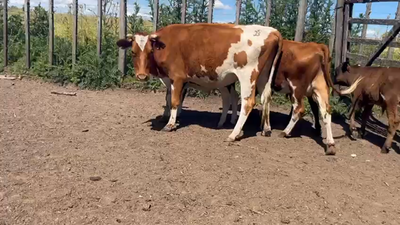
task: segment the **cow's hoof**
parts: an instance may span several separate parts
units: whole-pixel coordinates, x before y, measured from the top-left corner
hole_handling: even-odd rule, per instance
[[[361,139],[365,139],[366,133],[367,132],[363,132],[359,131],[358,133],[358,137]]]
[[[281,132],[278,136],[278,137],[283,138],[289,137],[288,136],[288,134],[284,133],[286,132]]]
[[[229,137],[224,141],[227,142],[233,142],[236,140],[233,138]]]
[[[262,136],[267,137],[271,137],[272,133],[272,131],[262,131],[261,134]]]
[[[176,125],[168,124],[162,129],[162,130],[166,132],[170,132],[176,129]]]
[[[359,137],[359,132],[356,130],[352,130],[350,137],[352,140],[357,140]]]
[[[384,146],[381,148],[381,153],[384,154],[388,154],[389,152],[389,148],[388,148]]]
[[[222,123],[223,124],[219,123],[218,122],[217,128],[219,129],[223,128],[224,124]]]
[[[334,155],[336,154],[336,150],[335,145],[329,145],[329,143],[326,147],[325,155]]]
[[[169,120],[169,116],[164,115],[160,118],[160,122],[167,122]]]

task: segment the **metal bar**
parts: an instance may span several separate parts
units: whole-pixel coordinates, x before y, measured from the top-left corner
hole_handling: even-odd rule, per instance
[[[31,54],[30,53],[30,0],[25,0],[25,39],[25,45],[26,63],[26,68],[28,68],[28,70],[31,66],[31,62],[30,58]]]
[[[347,4],[352,3],[365,3],[380,2],[394,2],[397,0],[345,0],[346,5]]]
[[[50,65],[54,65],[54,0],[49,0],[49,61]]]
[[[369,61],[367,62],[366,66],[368,66],[372,65],[372,64],[376,58],[378,58],[380,55],[388,45],[397,35],[400,31],[400,23],[398,23],[398,24],[394,26],[389,35],[383,40],[381,44],[378,48],[376,52],[371,56]]]
[[[126,37],[127,28],[126,17],[126,0],[120,0],[120,12],[119,29],[120,27],[119,34],[119,38],[121,39],[125,39]],[[119,49],[119,69],[123,75],[126,75],[126,51],[122,49]]]
[[[371,39],[355,38],[349,38],[348,41],[353,43],[357,43],[371,45],[377,45],[381,44],[382,40]],[[400,48],[400,42],[392,42],[388,44],[388,46],[398,48]]]
[[[351,18],[349,21],[349,23],[367,24],[384,25],[396,25],[400,20],[394,19],[373,19],[355,18]]]
[[[298,11],[298,15],[296,28],[295,37],[295,41],[302,41],[304,32],[305,23],[305,19],[307,11],[307,0],[300,0]]]
[[[98,0],[98,19],[97,36],[97,52],[98,56],[101,56],[102,50],[102,27],[103,15],[102,4],[102,0]]]

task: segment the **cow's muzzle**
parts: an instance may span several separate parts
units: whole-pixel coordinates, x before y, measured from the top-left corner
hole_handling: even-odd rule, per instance
[[[141,81],[145,81],[148,80],[149,76],[145,74],[138,74],[137,73],[136,78]]]

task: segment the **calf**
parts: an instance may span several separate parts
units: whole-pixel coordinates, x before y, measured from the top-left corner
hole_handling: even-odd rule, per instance
[[[388,121],[388,133],[384,144],[381,149],[381,153],[388,153],[392,143],[395,134],[400,122],[397,109],[400,99],[400,68],[367,67],[355,66],[351,66],[348,62],[344,62],[336,68],[336,79],[335,83],[347,86],[351,86],[345,94],[353,93],[351,110],[350,111],[350,124],[351,136],[355,139],[359,136],[364,138],[365,134],[366,122],[370,115],[373,107],[375,104],[381,106],[384,112],[386,110]],[[359,134],[357,131],[354,118],[356,109],[362,108],[363,106],[364,108],[362,115],[362,124]]]
[[[274,80],[273,87],[273,91],[289,94],[292,102],[292,115],[289,123],[280,136],[283,137],[289,136],[295,125],[305,112],[303,99],[307,96],[314,118],[315,128],[318,134],[321,135],[321,126],[319,122],[318,107],[327,131],[327,145],[325,153],[328,155],[335,155],[334,142],[331,127],[331,110],[329,102],[330,86],[335,90],[330,74],[330,61],[329,50],[326,45],[314,43],[306,43],[284,40],[282,52]],[[271,128],[269,120],[269,111],[263,111],[262,123],[263,129],[262,135],[266,136],[271,136]],[[267,97],[268,105],[271,99]]]
[[[189,82],[208,89],[222,88],[239,80],[241,87],[241,109],[239,118],[232,132],[226,141],[234,141],[240,133],[245,122],[255,104],[255,94],[256,88],[266,97],[271,96],[271,89],[272,77],[282,44],[282,38],[280,32],[273,28],[256,25],[238,26],[231,24],[200,24],[176,24],[165,27],[150,35],[142,34],[136,34],[134,38],[122,39],[116,43],[121,48],[132,48],[133,60],[136,76],[140,80],[146,80],[151,75],[167,78],[171,81],[171,109],[169,121],[164,128],[165,131],[170,131],[176,128],[177,109],[181,102],[181,93],[185,82]],[[259,77],[261,70],[269,70],[271,75]]]

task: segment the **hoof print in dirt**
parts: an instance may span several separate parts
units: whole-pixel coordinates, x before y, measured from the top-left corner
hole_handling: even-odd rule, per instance
[[[327,145],[325,153],[325,155],[335,155],[336,153],[336,149],[334,145]]]
[[[144,211],[150,211],[151,209],[151,205],[150,205],[146,207],[143,207],[142,210]]]

